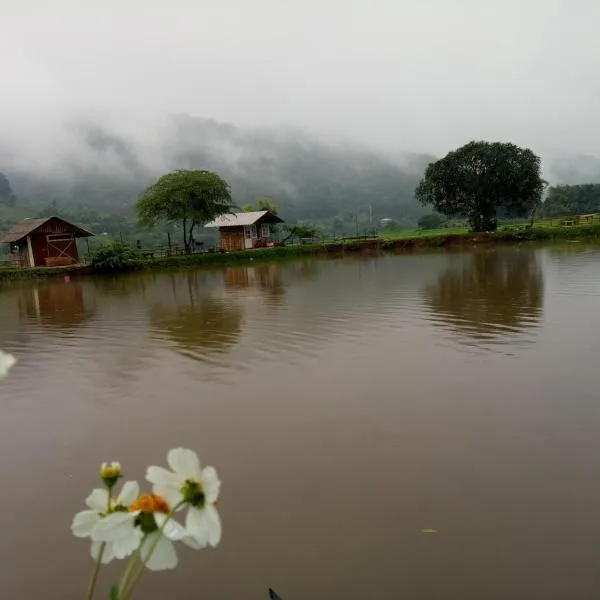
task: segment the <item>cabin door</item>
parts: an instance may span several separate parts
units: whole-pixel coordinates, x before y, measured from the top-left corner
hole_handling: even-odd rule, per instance
[[[244,249],[253,249],[253,241],[256,236],[256,228],[255,225],[244,226]]]

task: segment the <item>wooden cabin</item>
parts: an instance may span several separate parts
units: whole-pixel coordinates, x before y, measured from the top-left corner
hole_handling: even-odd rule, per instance
[[[269,246],[271,238],[271,224],[284,222],[279,217],[268,211],[253,211],[240,213],[226,214],[205,225],[206,228],[218,228],[220,233],[220,248],[225,251],[235,251]]]
[[[1,239],[0,243],[7,243],[11,245],[11,255],[13,267],[47,267],[73,265],[79,262],[78,250],[76,242],[77,238],[93,236],[93,234],[58,217],[49,217],[47,218],[28,218],[19,223]]]

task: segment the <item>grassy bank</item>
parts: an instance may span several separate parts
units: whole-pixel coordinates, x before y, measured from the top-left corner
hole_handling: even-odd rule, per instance
[[[77,265],[79,266],[59,267],[49,267],[29,268],[25,269],[4,267],[0,268],[0,282],[5,281],[11,281],[29,279],[49,278],[56,277],[75,276],[90,273],[90,268],[86,266]]]
[[[451,248],[457,246],[470,246],[482,244],[506,244],[533,241],[588,240],[600,240],[600,225],[591,225],[576,227],[537,227],[527,230],[523,227],[519,230],[502,230],[492,233],[474,233],[466,231],[444,230],[426,231],[418,235],[408,236],[400,235],[396,236],[390,235],[382,239],[382,248],[386,250],[411,250],[423,248]]]
[[[472,233],[465,230],[436,230],[420,232],[411,236],[401,235],[386,235],[378,239],[297,245],[228,253],[206,253],[175,256],[153,259],[141,259],[130,262],[126,270],[163,269],[194,267],[214,267],[239,264],[247,264],[252,261],[262,262],[314,255],[329,255],[338,256],[346,253],[392,251],[399,252],[443,248],[447,249],[464,248],[487,244],[510,244],[539,241],[600,240],[600,225],[575,227],[550,227],[542,226],[527,230],[523,228],[516,230],[502,230],[492,233]],[[0,268],[0,282],[20,279],[85,275],[91,272],[90,267],[71,267],[23,269]]]

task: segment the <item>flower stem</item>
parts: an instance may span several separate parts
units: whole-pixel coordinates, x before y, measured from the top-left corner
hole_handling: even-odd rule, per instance
[[[146,568],[146,566],[151,558],[158,544],[166,526],[177,510],[186,503],[182,501],[174,507],[158,530],[160,535],[156,536],[145,559],[141,564],[138,570],[125,590],[119,598],[119,600],[128,600],[132,597],[134,590],[142,576]],[[143,543],[140,546],[140,552]]]
[[[99,551],[90,580],[86,596],[86,600],[92,600],[95,589],[97,582],[102,559],[106,546],[106,542],[103,542],[100,547]],[[112,486],[108,486],[107,503],[107,513],[109,513],[111,508],[111,498]]]
[[[88,588],[86,595],[86,600],[92,600],[96,585],[98,577],[101,564],[102,557],[107,543],[103,542],[100,547],[100,548],[89,583]]]
[[[118,585],[118,589],[119,597],[123,592],[130,576],[136,563],[136,562],[140,555],[140,550],[146,538],[145,535],[142,540],[138,549],[134,553],[129,561],[128,565],[124,571],[120,581]]]

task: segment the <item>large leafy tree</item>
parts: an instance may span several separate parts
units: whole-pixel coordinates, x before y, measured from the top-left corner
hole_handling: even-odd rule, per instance
[[[493,143],[481,141],[473,141],[447,154],[444,158],[429,164],[415,194],[418,201],[424,205],[433,205],[435,210],[446,215],[467,217],[474,231],[492,231],[496,229],[498,217],[519,217],[532,216],[540,205],[545,184],[540,175],[540,159],[530,149],[523,149],[511,143]]]
[[[177,170],[161,177],[143,192],[136,204],[136,211],[141,224],[152,226],[160,222],[180,223],[183,231],[184,245],[187,253],[191,250],[194,229],[199,225],[207,222],[220,215],[232,212],[234,207],[229,186],[217,173],[203,170]]]

